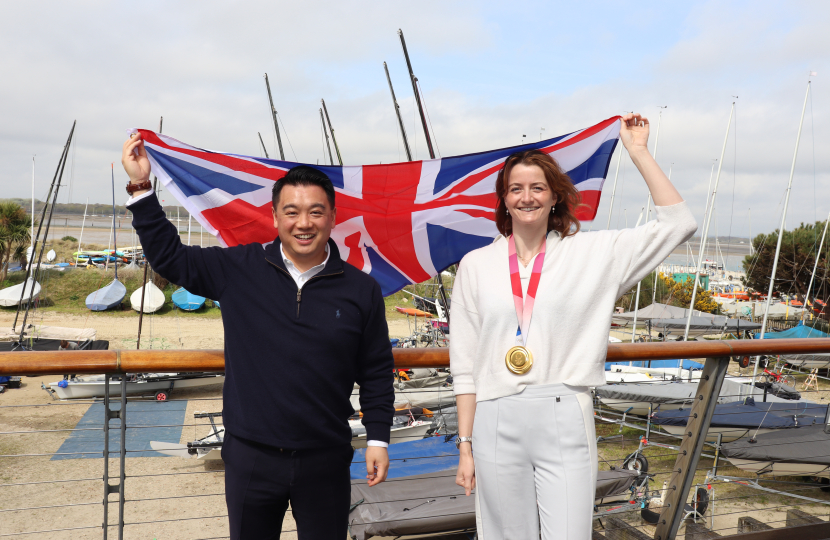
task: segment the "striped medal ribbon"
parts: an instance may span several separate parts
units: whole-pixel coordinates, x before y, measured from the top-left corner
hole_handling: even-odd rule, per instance
[[[505,359],[507,369],[518,376],[529,372],[532,367],[533,359],[531,352],[526,346],[529,328],[536,295],[544,262],[546,242],[543,238],[541,248],[534,261],[526,298],[523,298],[523,294],[519,272],[519,263],[513,235],[508,238],[508,250],[510,275],[513,298],[519,324],[516,335],[516,345],[507,352]]]

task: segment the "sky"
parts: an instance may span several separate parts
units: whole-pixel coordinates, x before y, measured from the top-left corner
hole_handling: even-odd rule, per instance
[[[0,198],[31,196],[32,157],[35,156],[35,196],[44,199],[73,120],[78,122],[59,202],[111,202],[110,163],[115,162],[116,199],[123,204],[126,175],[118,166],[128,127],[156,128],[162,115],[165,133],[197,147],[260,156],[259,131],[272,158],[276,146],[263,75],[268,73],[288,160],[310,163],[326,161],[318,110],[324,97],[346,165],[403,161],[405,157],[382,65],[387,62],[412,146],[419,160],[428,156],[397,31],[402,28],[441,156],[489,150],[569,133],[626,111],[636,111],[650,118],[652,152],[660,125],[657,158],[701,223],[714,161],[719,158],[729,128],[710,232],[738,236],[769,232],[779,227],[807,85],[811,81],[790,197],[787,227],[826,219],[830,209],[830,5],[825,2],[533,2],[511,5],[500,2],[275,2],[271,1],[175,3],[148,0],[140,3],[91,1],[0,4]],[[633,226],[647,198],[647,187],[626,155],[622,158],[610,228]],[[614,156],[596,220],[583,226],[587,229],[606,228],[617,160]]]

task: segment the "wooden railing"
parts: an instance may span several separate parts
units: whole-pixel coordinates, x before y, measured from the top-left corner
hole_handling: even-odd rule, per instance
[[[15,351],[0,353],[0,375],[40,375],[73,373],[78,374],[170,372],[224,372],[224,352],[220,350],[169,350],[54,351],[42,352]],[[606,361],[621,361],[768,355],[830,353],[830,338],[815,339],[733,340],[645,343],[608,343]],[[414,348],[410,349],[393,349],[396,367],[403,368],[435,367],[449,367],[449,350],[445,348]]]
[[[691,487],[720,390],[731,358],[762,355],[830,353],[830,338],[817,339],[763,340],[733,340],[621,344],[608,344],[606,361],[633,361],[687,358],[706,358],[685,434],[682,439],[676,461],[669,478],[666,499],[663,504],[654,536],[655,540],[675,540],[684,512],[684,506]],[[109,351],[65,351],[35,352],[17,351],[0,353],[0,375],[91,374],[149,373],[168,372],[224,372],[224,352],[219,350],[113,350]],[[449,367],[449,351],[445,348],[393,349],[396,368]],[[791,537],[793,530],[780,529],[736,536],[756,540],[777,540]],[[827,538],[830,534],[830,523],[818,526],[808,526],[795,537],[804,538]]]

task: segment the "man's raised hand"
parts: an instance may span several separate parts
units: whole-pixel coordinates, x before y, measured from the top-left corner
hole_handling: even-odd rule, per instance
[[[149,180],[150,172],[150,163],[144,147],[144,142],[141,137],[140,133],[135,133],[124,143],[122,153],[122,164],[132,183],[139,183]]]

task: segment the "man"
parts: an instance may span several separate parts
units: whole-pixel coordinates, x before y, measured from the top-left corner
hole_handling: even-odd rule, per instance
[[[231,539],[279,539],[284,514],[290,501],[300,539],[338,539],[346,537],[350,491],[349,469],[353,453],[348,417],[354,412],[349,399],[355,381],[360,385],[360,403],[369,446],[365,455],[369,486],[384,481],[388,467],[387,447],[393,415],[393,362],[380,287],[374,279],[342,261],[330,234],[335,222],[334,188],[324,173],[310,167],[296,167],[273,186],[272,211],[278,238],[268,246],[253,244],[224,248],[185,247],[149,188],[150,165],[139,133],[124,143],[122,163],[130,178],[132,197],[128,204],[147,259],[158,273],[192,292],[221,302],[225,337],[226,378],[223,393],[225,484]]]

